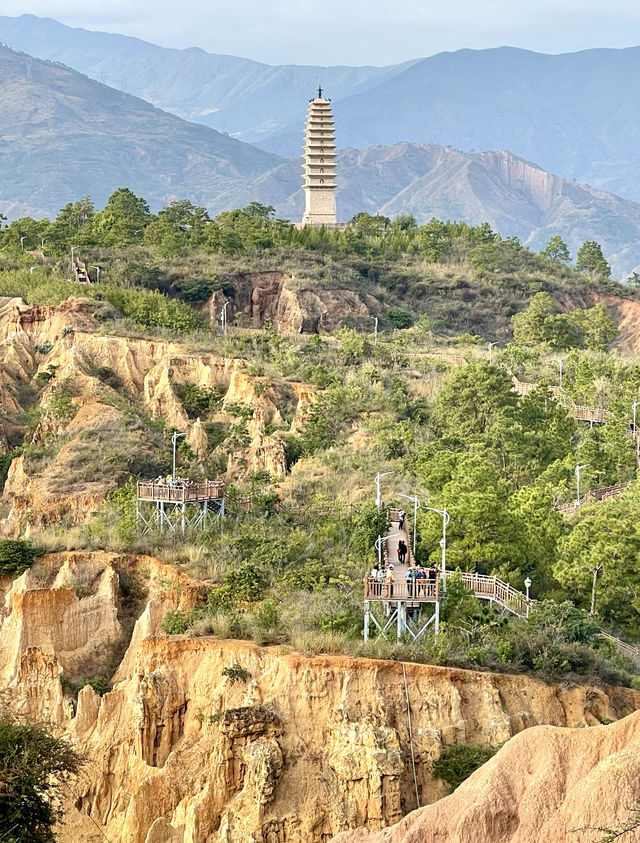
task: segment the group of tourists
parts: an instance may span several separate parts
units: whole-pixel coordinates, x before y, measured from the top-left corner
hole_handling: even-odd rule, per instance
[[[408,568],[404,575],[405,582],[407,586],[407,593],[409,597],[426,597],[435,595],[435,588],[438,577],[438,571],[433,563],[428,569],[420,565],[413,565]],[[368,591],[372,597],[394,597],[394,567],[391,563],[387,566],[376,564],[365,574],[365,581],[368,585]]]
[[[434,564],[427,569],[420,565],[414,565],[409,567],[405,574],[405,581],[407,585],[407,590],[410,597],[426,596],[432,594],[438,577],[438,571]],[[429,589],[426,588],[428,583]]]
[[[156,485],[163,487],[167,487],[170,489],[188,489],[198,485],[192,480],[184,478],[178,476],[174,477],[168,474],[167,477],[159,476],[152,482]]]

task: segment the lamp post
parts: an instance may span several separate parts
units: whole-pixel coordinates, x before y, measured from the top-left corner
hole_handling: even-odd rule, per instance
[[[559,365],[559,385],[561,389],[563,386],[563,359],[561,358],[556,358],[555,360]]]
[[[378,324],[379,322],[378,317],[374,317],[374,345],[377,345],[378,331]]]
[[[399,494],[398,496],[409,500],[413,502],[414,506],[413,536],[413,550],[414,562],[415,560],[416,545],[417,523],[417,512],[421,505],[419,499],[415,496],[403,495],[405,494]]]
[[[25,236],[21,236],[20,238],[21,248],[23,252],[24,250],[24,241],[26,238],[26,234]]]
[[[450,520],[450,516],[446,509],[446,507],[441,510],[431,507],[423,507],[423,508],[434,512],[441,515],[443,519],[443,524],[442,537],[439,543],[442,551],[441,562],[442,584],[443,592],[446,592],[446,527]]]
[[[188,435],[184,432],[173,431],[172,440],[173,451],[172,472],[172,479],[176,478],[175,477],[176,471],[176,447],[178,438]]]
[[[394,473],[391,471],[389,472],[381,473],[377,473],[375,477],[376,491],[376,496],[375,503],[378,508],[380,508],[382,503],[381,497],[380,482],[381,478],[389,475]]]
[[[76,247],[75,246],[71,246],[71,261],[73,266],[74,258],[74,251]]]
[[[221,331],[223,336],[226,336],[226,329],[227,325],[226,310],[230,302],[225,301],[223,305],[221,310],[220,317]]]
[[[378,554],[378,565],[380,566],[382,562],[382,543],[388,539],[399,537],[401,536],[400,532],[395,534],[390,534],[386,536],[381,536],[379,535],[375,542],[375,546],[377,550]]]
[[[39,265],[32,265],[29,270],[30,274],[33,274],[34,269],[39,268]]]
[[[640,458],[640,454],[639,450],[640,442],[638,439],[636,425],[636,407],[640,406],[640,402],[634,402],[632,406],[633,420],[633,436],[636,446],[636,464],[638,465]]]
[[[492,363],[492,351],[493,347],[499,344],[499,341],[495,341],[493,342],[489,342],[488,345],[489,356],[489,360],[490,366]]]
[[[93,268],[96,269],[96,283],[99,283],[99,279],[101,268],[99,265],[94,265]]]
[[[580,507],[580,502],[581,498],[580,493],[580,471],[584,468],[588,467],[590,464],[584,464],[582,465],[577,465],[575,471],[576,475],[577,493],[577,498],[576,505]]]
[[[45,239],[43,236],[41,239],[41,248],[44,249]]]
[[[529,617],[529,590],[532,583],[531,579],[527,576],[524,582],[525,587],[526,591],[526,616]]]

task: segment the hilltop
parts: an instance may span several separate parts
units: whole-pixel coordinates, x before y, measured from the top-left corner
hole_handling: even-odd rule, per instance
[[[257,142],[283,130],[290,122],[297,126],[295,144],[287,157],[298,155],[301,135],[300,126],[308,100],[321,84],[336,98],[367,90],[407,68],[411,62],[391,67],[321,67],[288,65],[274,66],[234,56],[210,54],[199,48],[182,50],[168,49],[130,37],[69,27],[49,18],[24,15],[16,18],[0,16],[0,40],[15,48],[42,58],[61,62],[99,81],[146,100],[187,120],[193,120],[248,142]]]
[[[341,218],[349,219],[360,211],[392,217],[405,213],[413,214],[418,222],[425,223],[434,218],[466,221],[474,226],[486,221],[504,236],[515,236],[532,249],[543,249],[551,236],[558,235],[565,240],[574,256],[583,240],[592,239],[601,243],[616,277],[623,278],[640,263],[640,205],[613,195],[553,174],[506,151],[467,154],[447,147],[430,144],[404,143],[361,150],[347,149],[339,151],[337,203]],[[254,200],[274,205],[280,217],[301,219],[304,201],[297,162],[286,162],[221,196],[218,205],[240,206]]]

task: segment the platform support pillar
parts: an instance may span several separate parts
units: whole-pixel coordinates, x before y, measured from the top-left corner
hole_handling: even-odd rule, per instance
[[[369,639],[370,612],[370,601],[366,600],[364,602],[364,631],[363,629],[364,637],[364,642],[367,643]]]
[[[406,633],[407,629],[406,602],[399,600],[397,606],[397,637],[400,638]]]

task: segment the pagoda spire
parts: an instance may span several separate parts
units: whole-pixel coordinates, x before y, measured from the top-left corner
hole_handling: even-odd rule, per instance
[[[337,226],[335,187],[336,154],[334,121],[329,100],[323,99],[323,88],[318,86],[318,98],[310,101],[306,122],[305,141],[303,160],[303,188],[305,195],[305,209],[302,220],[303,225],[318,225]]]

